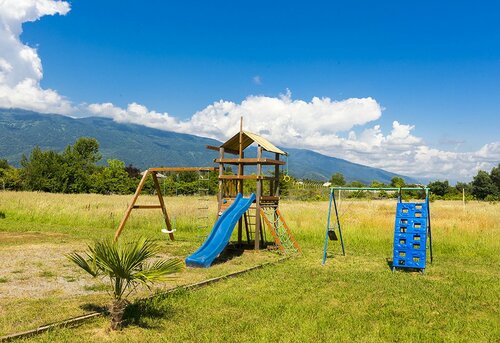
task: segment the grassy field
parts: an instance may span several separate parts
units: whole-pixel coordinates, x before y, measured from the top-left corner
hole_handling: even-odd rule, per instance
[[[433,224],[435,262],[427,268],[425,274],[390,271],[395,201],[370,201],[344,202],[341,209],[347,256],[339,256],[339,244],[330,245],[328,264],[322,268],[321,262],[327,202],[282,202],[282,212],[303,249],[303,255],[196,291],[183,291],[141,304],[142,315],[133,317],[131,325],[121,332],[107,333],[107,318],[99,318],[74,329],[60,329],[35,337],[34,341],[52,342],[125,341],[247,342],[358,341],[368,342],[389,341],[438,341],[489,342],[500,341],[500,256],[500,204],[469,202],[464,209],[461,203],[438,201],[431,204]],[[78,270],[65,259],[64,254],[76,250],[81,251],[92,239],[112,236],[130,198],[126,196],[66,195],[0,192],[0,335],[20,331],[87,312],[108,302],[107,288]],[[166,198],[170,215],[176,219],[176,242],[170,242],[161,231],[161,216],[157,210],[135,211],[123,234],[124,239],[142,235],[160,240],[166,256],[185,257],[201,244],[202,238],[195,228],[196,202],[193,197]],[[245,251],[207,269],[189,269],[180,275],[176,282],[158,285],[161,290],[243,269],[267,261],[277,260],[281,256],[269,251]],[[143,203],[153,203],[155,198],[143,197]],[[211,213],[215,213],[215,198],[211,203]]]

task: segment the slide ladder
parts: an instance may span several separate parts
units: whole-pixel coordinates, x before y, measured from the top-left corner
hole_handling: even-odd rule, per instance
[[[273,207],[261,207],[260,212],[261,212],[261,216],[268,227],[273,237],[276,244],[281,252],[286,255],[294,254],[302,252],[290,229],[286,223],[283,217],[278,209]]]

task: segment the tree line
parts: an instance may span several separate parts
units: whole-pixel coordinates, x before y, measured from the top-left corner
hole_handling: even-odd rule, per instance
[[[108,159],[106,165],[102,166],[98,164],[102,157],[99,151],[99,142],[93,138],[82,137],[59,153],[51,150],[43,150],[38,147],[33,148],[29,156],[22,156],[19,169],[8,164],[7,160],[0,160],[0,188],[7,190],[41,191],[55,193],[87,193],[110,194],[130,194],[134,192],[142,176],[139,169],[131,165],[126,166],[123,161],[116,159]],[[159,175],[160,185],[165,195],[187,195],[197,193],[200,187],[198,172],[183,172],[181,173],[167,173]],[[208,189],[208,194],[216,194],[218,185],[216,173],[211,173],[203,185],[204,189]],[[154,194],[154,184],[149,177],[143,189],[145,193]]]
[[[123,161],[110,158],[104,166],[98,164],[102,157],[99,151],[99,142],[93,138],[81,137],[73,145],[69,145],[61,152],[34,147],[29,156],[22,156],[19,168],[12,167],[5,159],[0,159],[0,189],[11,190],[39,191],[59,193],[130,194],[134,192],[142,176],[139,169],[131,165],[126,166]],[[465,194],[466,199],[488,200],[486,201],[500,200],[500,163],[489,172],[480,170],[470,183],[459,182],[453,187],[447,180],[431,182],[427,185],[430,189],[433,199],[458,200]],[[218,179],[216,171],[203,176],[206,181],[200,181],[200,175],[196,172],[181,172],[160,174],[160,185],[165,195],[188,195],[197,194],[202,187],[210,196],[218,192]],[[294,191],[293,185],[305,183],[292,177],[290,182],[285,182],[283,177],[280,178],[281,195],[294,197],[300,200],[322,200],[327,187],[300,187]],[[341,186],[362,187],[367,186],[359,181],[347,182],[342,173],[334,173],[329,181],[332,186]],[[402,177],[394,177],[388,185],[374,180],[369,186],[373,187],[389,186],[393,187],[414,186],[406,184]],[[154,194],[154,186],[150,177],[143,188],[145,193]],[[353,197],[366,197],[373,193],[358,191],[346,195]],[[252,191],[256,186],[251,182],[246,182],[244,191]],[[377,197],[391,197],[395,195],[380,191]],[[232,173],[229,167],[226,173]]]
[[[432,199],[447,200],[461,200],[464,196],[466,200],[474,199],[478,200],[495,201],[500,200],[500,162],[497,167],[493,167],[489,173],[480,169],[471,182],[457,182],[455,186],[450,185],[449,180],[438,180],[430,182],[427,186],[430,191]],[[390,184],[384,184],[374,180],[369,187],[414,187],[419,185],[406,184],[404,179],[400,177],[393,177]],[[356,181],[349,183],[346,182],[344,176],[340,173],[335,173],[330,180],[331,186],[342,186],[361,187],[366,186],[361,183]],[[355,192],[353,196],[360,196]],[[410,192],[407,194],[415,195]]]

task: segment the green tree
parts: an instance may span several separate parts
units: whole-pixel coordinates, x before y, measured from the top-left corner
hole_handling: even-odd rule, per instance
[[[62,191],[65,193],[80,193],[89,192],[91,188],[92,173],[93,175],[97,169],[96,164],[101,158],[99,151],[99,144],[96,139],[92,138],[82,137],[77,140],[73,146],[68,145],[62,155],[63,163],[62,176],[61,174]]]
[[[490,177],[492,181],[495,185],[497,190],[497,196],[500,197],[500,164],[499,162],[498,166],[493,168],[490,173]]]
[[[391,179],[391,186],[394,187],[400,188],[405,186],[405,182],[403,178],[396,176]]]
[[[487,172],[480,170],[477,175],[473,178],[472,185],[472,194],[478,199],[483,200],[489,195],[495,195],[498,191],[490,176]]]
[[[0,177],[0,184],[3,189],[17,191],[22,190],[22,186],[23,186],[21,177],[20,172],[20,170],[16,168],[10,168],[6,170],[5,171],[2,177]]]
[[[142,177],[140,169],[136,167],[131,164],[129,164],[125,169],[125,170],[130,178],[138,178],[138,179]]]
[[[159,244],[141,237],[140,239],[122,244],[108,240],[96,242],[94,246],[88,246],[88,251],[83,255],[72,253],[67,255],[68,259],[88,273],[93,277],[99,277],[110,282],[113,293],[113,301],[110,307],[111,321],[111,329],[116,330],[122,327],[125,308],[129,303],[126,298],[141,284],[149,288],[152,283],[172,279],[171,275],[181,271],[184,267],[184,263],[178,259],[159,260],[148,264],[148,260],[156,256],[160,251]]]
[[[457,184],[455,186],[456,189],[461,195],[463,190],[466,194],[472,194],[472,187],[471,183],[459,182],[457,182]]]
[[[115,159],[111,159],[107,161],[108,165],[107,167],[101,169],[100,172],[95,173],[92,178],[92,186],[91,191],[102,194],[128,194],[134,191],[136,187],[136,183],[134,179],[129,178],[127,171],[125,169],[125,162]]]
[[[381,182],[377,181],[372,181],[370,185],[370,187],[376,188],[380,188],[385,186],[385,184]]]
[[[450,186],[448,181],[441,181],[437,180],[439,181],[435,181],[428,184],[428,188],[430,189],[431,193],[435,194],[435,195],[443,197],[444,196],[450,192]]]
[[[332,186],[344,186],[346,185],[346,181],[343,174],[339,172],[337,172],[331,176],[330,183],[331,181]]]
[[[63,160],[60,155],[53,151],[42,151],[37,145],[32,151],[29,158],[23,155],[21,161],[22,168],[21,175],[25,189],[34,191],[57,192],[62,192],[62,186]]]
[[[0,159],[0,172],[1,174],[1,170],[9,169],[11,167],[6,159]]]
[[[0,189],[7,190],[22,190],[22,184],[19,170],[13,167],[8,164],[7,160],[3,159],[0,159]]]

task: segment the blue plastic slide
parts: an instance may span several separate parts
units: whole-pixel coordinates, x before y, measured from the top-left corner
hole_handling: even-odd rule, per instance
[[[249,198],[243,198],[239,193],[234,201],[224,213],[220,217],[215,224],[206,240],[196,252],[186,258],[186,265],[196,267],[209,267],[213,261],[223,250],[227,246],[233,230],[236,224],[241,217],[248,209],[255,200],[255,194],[253,192]]]

